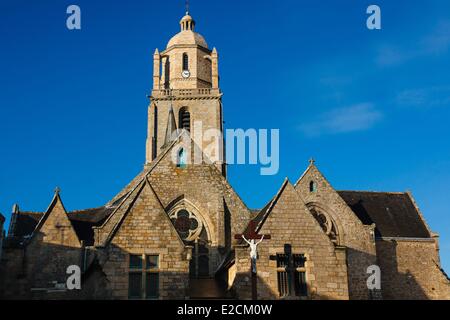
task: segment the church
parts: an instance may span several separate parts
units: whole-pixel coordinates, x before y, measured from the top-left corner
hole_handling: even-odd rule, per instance
[[[323,175],[313,160],[291,181],[287,178],[263,208],[256,210],[248,208],[227,180],[226,162],[223,158],[224,139],[216,139],[213,147],[220,155],[212,155],[197,138],[206,130],[223,131],[223,116],[222,93],[219,82],[219,55],[196,30],[195,20],[187,12],[180,22],[181,31],[172,37],[163,51],[155,51],[153,57],[153,84],[148,111],[148,131],[145,166],[137,176],[104,206],[76,211],[67,211],[58,188],[45,212],[33,212],[14,206],[8,231],[3,243],[0,265],[0,299],[169,299],[348,300],[391,299],[450,299],[450,282],[440,264],[438,235],[430,229],[410,192],[395,192],[337,191]],[[69,266],[79,266],[81,288],[72,290],[66,285]],[[250,255],[249,245],[241,236],[259,241],[254,259]],[[195,156],[197,161],[187,161]]]

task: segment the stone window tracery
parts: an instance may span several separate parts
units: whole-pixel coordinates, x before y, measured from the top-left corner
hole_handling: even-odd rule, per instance
[[[170,218],[183,241],[187,241],[189,242],[198,239],[203,229],[203,223],[193,214],[185,209],[180,209],[170,216]]]
[[[314,208],[310,208],[310,211],[314,217],[318,222],[325,233],[330,239],[333,243],[337,244],[338,242],[338,235],[336,227],[334,223],[327,213],[325,213],[319,209],[312,207]]]

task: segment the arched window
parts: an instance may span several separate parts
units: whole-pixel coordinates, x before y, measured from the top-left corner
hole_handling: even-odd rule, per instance
[[[201,213],[189,202],[183,196],[180,201],[180,197],[171,202],[173,204],[169,210],[168,215],[180,237],[186,245],[192,247],[192,254],[187,257],[190,260],[189,265],[189,277],[192,279],[202,278],[211,276],[210,271],[215,271],[210,266],[211,258],[214,253],[211,247],[211,243],[206,222],[202,218]]]
[[[171,69],[170,63],[171,65],[169,58],[167,57],[164,64],[164,85],[165,89],[170,89],[170,67]]]
[[[180,149],[177,156],[177,167],[182,169],[186,168],[186,154],[184,150],[185,149]]]
[[[183,71],[188,71],[189,69],[189,60],[188,55],[187,53],[183,53]]]
[[[184,129],[189,132],[190,132],[191,128],[191,123],[190,114],[187,110],[187,109],[183,107],[183,108],[180,109],[179,116],[179,127],[180,129]]]
[[[322,229],[334,244],[338,244],[338,242],[339,242],[337,229],[334,222],[333,221],[330,216],[320,209],[313,206],[308,206],[309,210],[320,225]]]
[[[309,185],[309,188],[310,192],[317,192],[317,184],[313,181],[311,181]]]

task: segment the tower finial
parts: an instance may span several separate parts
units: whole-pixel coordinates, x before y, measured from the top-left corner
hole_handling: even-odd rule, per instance
[[[186,11],[186,15],[190,14],[189,13],[189,0],[185,0]]]

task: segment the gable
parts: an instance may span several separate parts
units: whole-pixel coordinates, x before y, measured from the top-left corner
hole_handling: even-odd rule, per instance
[[[115,231],[111,237],[111,243],[120,247],[133,248],[142,248],[174,246],[180,248],[184,248],[184,244],[174,227],[166,212],[162,206],[148,180],[144,185],[131,206],[119,222]]]
[[[80,247],[81,245],[76,233],[58,194],[56,194],[46,213],[42,216],[33,232],[31,241],[35,241],[35,239],[39,239],[40,242],[47,244],[69,247]]]
[[[168,208],[173,201],[181,196],[187,199],[196,205],[206,221],[212,221],[210,228],[216,236],[211,239],[214,245],[223,246],[227,240],[226,239],[224,221],[229,217],[231,232],[232,234],[241,233],[250,219],[251,214],[249,210],[220,171],[214,164],[208,163],[206,156],[202,156],[203,161],[198,164],[189,164],[184,168],[177,168],[170,151],[153,168],[148,174],[148,178],[155,190],[164,207]],[[182,146],[178,141],[171,147],[175,155]],[[191,139],[192,145],[191,153],[195,150],[202,152]]]
[[[290,182],[286,180],[271,205],[265,212],[263,217],[258,217],[259,221],[257,230],[261,234],[270,234],[272,238],[271,243],[277,242],[282,243],[297,242],[304,245],[313,246],[314,243],[327,246],[334,247],[330,240],[325,234],[317,222],[312,216],[302,200]]]
[[[312,163],[294,186],[296,190],[309,208],[320,208],[322,212],[328,215],[336,223],[336,227],[339,235],[339,242],[341,245],[354,246],[366,246],[360,242],[365,242],[370,239],[369,232],[371,226],[364,226],[360,220],[318,169],[313,163]],[[315,183],[315,191],[310,191],[310,183]]]

